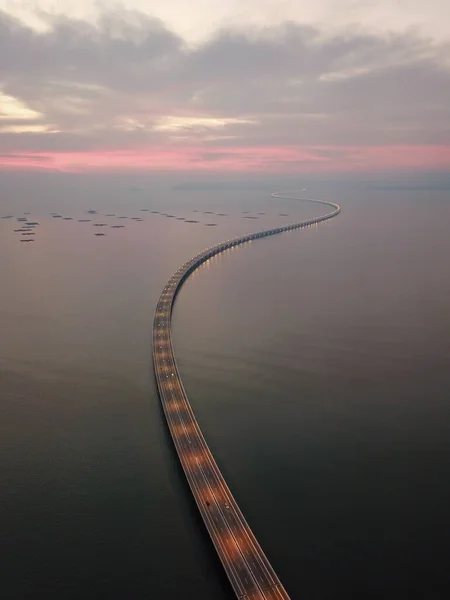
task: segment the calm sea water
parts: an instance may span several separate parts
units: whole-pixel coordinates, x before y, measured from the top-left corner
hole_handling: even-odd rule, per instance
[[[177,301],[174,317],[174,338],[182,378],[203,431],[245,515],[292,598],[449,598],[448,508],[450,500],[450,291],[449,250],[450,200],[446,191],[384,191],[315,185],[309,194],[342,203],[342,214],[324,225],[259,241],[210,260],[189,279]],[[156,395],[151,368],[151,326],[156,301],[166,280],[183,260],[213,242],[319,213],[321,206],[271,198],[265,191],[176,191],[170,187],[130,186],[76,178],[71,182],[48,178],[31,187],[27,181],[8,183],[0,202],[0,215],[28,216],[39,223],[33,243],[20,243],[17,221],[0,219],[0,344],[2,519],[3,545],[1,591],[3,598],[191,598],[227,600],[233,597],[189,494],[170,441]],[[200,221],[192,224],[140,210],[145,208]],[[123,229],[93,228],[92,222],[127,225]],[[90,208],[99,210],[90,223],[80,223]],[[51,218],[51,211],[72,217],[73,221]]]

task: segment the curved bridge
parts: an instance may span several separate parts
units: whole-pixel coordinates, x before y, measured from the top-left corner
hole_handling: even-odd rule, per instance
[[[246,521],[224,479],[205,440],[194,415],[181,380],[174,355],[171,337],[171,315],[176,296],[187,277],[204,262],[213,256],[231,248],[256,239],[312,225],[332,218],[340,212],[339,205],[325,201],[299,198],[275,192],[273,197],[303,200],[328,205],[334,209],[324,215],[284,226],[227,240],[204,250],[184,263],[170,278],[162,292],[157,305],[153,326],[153,362],[158,391],[170,432],[182,466],[196,503],[221,561],[237,597],[243,600],[288,600],[289,596],[277,576]]]

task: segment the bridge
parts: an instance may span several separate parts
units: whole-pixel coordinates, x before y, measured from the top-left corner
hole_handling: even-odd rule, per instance
[[[329,202],[286,195],[282,193],[273,193],[273,197],[308,201],[326,205],[334,209],[324,215],[283,226],[234,238],[209,247],[188,260],[173,274],[164,287],[157,304],[153,326],[153,362],[158,391],[174,445],[197,506],[237,598],[244,600],[290,600],[288,595],[240,510],[218,467],[201,431],[191,407],[180,377],[173,350],[171,335],[171,315],[175,299],[186,278],[205,261],[226,250],[257,239],[313,225],[332,218],[340,212],[339,205]]]

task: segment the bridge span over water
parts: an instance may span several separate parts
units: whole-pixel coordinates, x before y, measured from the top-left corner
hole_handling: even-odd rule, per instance
[[[187,277],[204,262],[227,249],[261,238],[292,230],[310,226],[335,217],[340,211],[339,205],[327,201],[300,198],[282,193],[273,193],[273,197],[307,201],[329,206],[334,210],[321,216],[263,231],[242,236],[221,242],[204,250],[188,260],[173,274],[166,284],[158,301],[153,324],[153,363],[159,395],[173,441],[187,480],[201,515],[237,598],[244,600],[288,600],[289,596],[283,586],[245,519],[223,477],[203,436],[191,407],[179,374],[173,350],[171,335],[171,315],[176,296]]]

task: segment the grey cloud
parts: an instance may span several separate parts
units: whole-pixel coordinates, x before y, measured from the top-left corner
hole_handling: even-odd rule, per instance
[[[0,153],[0,158],[15,159],[13,160],[24,161],[31,160],[45,163],[52,162],[52,157],[48,156],[27,155],[23,153],[18,154],[12,153]]]
[[[355,31],[332,39],[324,37],[318,29],[291,24],[245,33],[224,29],[199,46],[190,47],[161,23],[138,13],[125,11],[104,15],[97,25],[75,20],[47,17],[51,29],[46,33],[37,33],[0,11],[0,88],[43,115],[42,121],[62,131],[57,134],[0,134],[0,147],[18,149],[70,149],[165,144],[170,133],[153,130],[158,118],[164,115],[245,119],[250,123],[230,123],[215,133],[215,140],[208,139],[208,128],[191,128],[187,133],[192,143],[204,142],[213,146],[254,145],[292,143],[309,144],[450,143],[450,48],[411,34],[379,37]]]
[[[23,119],[12,116],[4,115],[3,117],[0,113],[0,129],[5,126],[9,127],[13,126],[36,125],[42,125],[43,122],[41,117],[35,118],[31,118]]]
[[[138,14],[123,11],[120,15],[113,13],[103,17],[96,26],[83,21],[72,20],[60,17],[47,19],[51,28],[48,33],[37,33],[5,13],[0,13],[0,70],[38,78],[42,76],[64,78],[84,83],[111,82],[125,84],[137,80],[137,69],[152,65],[158,67],[157,63],[166,56],[179,51],[183,42],[179,37],[167,30],[161,22]]]
[[[211,162],[219,161],[228,158],[234,158],[234,156],[232,152],[204,152],[200,154],[200,155],[196,160]]]

